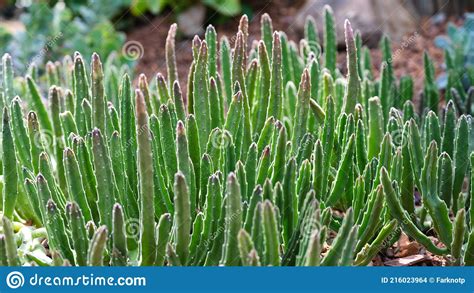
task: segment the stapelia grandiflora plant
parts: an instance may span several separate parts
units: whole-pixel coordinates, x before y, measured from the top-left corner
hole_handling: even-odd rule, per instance
[[[0,241],[0,261],[1,265],[150,266],[239,266],[365,266],[399,240],[403,233],[432,254],[442,257],[447,265],[474,265],[474,217],[473,204],[474,182],[474,133],[472,116],[459,115],[452,100],[441,109],[431,59],[425,55],[426,75],[421,113],[413,105],[413,80],[408,76],[396,79],[391,61],[390,41],[385,37],[381,43],[383,58],[380,77],[375,79],[369,51],[346,20],[347,73],[341,73],[336,63],[336,32],[332,10],[328,7],[324,10],[325,27],[322,42],[311,17],[306,23],[305,36],[297,45],[282,32],[273,31],[271,18],[264,14],[261,20],[261,40],[249,44],[247,16],[242,17],[232,48],[226,36],[219,40],[213,26],[208,27],[204,39],[193,39],[193,61],[189,70],[185,98],[178,78],[174,39],[177,27],[172,25],[166,43],[167,75],[158,73],[150,84],[144,74],[137,77],[137,88],[133,89],[130,77],[119,69],[103,63],[95,53],[89,67],[78,52],[60,62],[48,63],[43,76],[34,68],[27,77],[14,77],[10,55],[3,56],[2,121],[3,214]]]

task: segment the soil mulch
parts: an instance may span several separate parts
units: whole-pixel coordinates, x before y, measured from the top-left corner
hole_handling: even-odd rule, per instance
[[[419,30],[407,35],[400,43],[392,43],[394,73],[399,77],[410,74],[414,79],[416,93],[422,90],[424,77],[423,62],[423,53],[426,49],[435,62],[437,74],[442,71],[443,61],[443,51],[433,45],[434,37],[445,32],[445,23],[434,25],[430,19],[422,19]],[[144,49],[143,56],[139,61],[136,69],[136,73],[144,73],[150,80],[159,72],[166,74],[165,51],[165,41],[169,27],[175,21],[172,12],[166,12],[158,16],[142,16],[143,23],[127,33],[127,41],[134,40],[140,42]],[[260,18],[263,13],[267,13],[272,17],[274,29],[285,31],[291,40],[297,41],[302,38],[302,33],[294,27],[294,18],[297,13],[302,1],[273,0],[265,0],[253,5],[249,23],[249,45],[254,40],[260,38]],[[178,36],[176,44],[178,72],[183,91],[186,83],[189,67],[192,61],[191,40]],[[239,17],[229,19],[225,23],[215,25],[219,38],[225,34],[231,42],[237,30]],[[371,53],[375,74],[378,75],[382,57],[379,48],[372,48]],[[338,66],[342,72],[346,72],[346,54],[343,47],[338,56]]]
[[[142,17],[144,24],[132,30],[127,33],[127,41],[137,41],[144,47],[143,56],[139,61],[136,70],[137,73],[144,73],[149,79],[152,78],[159,72],[166,75],[165,51],[165,41],[170,25],[175,22],[173,14],[169,12],[150,18],[147,15]],[[272,1],[266,0],[260,1],[252,6],[252,13],[249,23],[249,43],[260,37],[260,18],[263,13],[269,13],[273,21],[274,30],[283,30],[296,39],[300,37],[295,31],[291,30],[291,23],[299,5],[293,4],[289,6],[289,2],[303,2],[282,0]],[[189,67],[192,61],[192,53],[191,49],[192,39],[181,38],[178,34],[176,42],[177,63],[179,79],[184,91],[185,91],[184,85],[186,84]],[[215,24],[219,40],[221,36],[226,35],[233,46],[232,41],[232,36],[236,34],[240,17],[236,17],[228,20],[222,24]],[[214,15],[210,15],[209,19]],[[205,37],[201,35],[201,39]]]

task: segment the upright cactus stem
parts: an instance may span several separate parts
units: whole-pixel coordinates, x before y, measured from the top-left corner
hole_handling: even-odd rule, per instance
[[[185,129],[184,125],[182,121],[178,121],[176,131],[176,154],[178,161],[178,171],[183,173],[186,181],[187,189],[189,193],[190,197],[190,206],[192,214],[194,215],[196,208],[197,203],[195,183],[193,179],[192,170],[192,162],[189,156],[188,143]]]
[[[325,62],[325,66],[330,72],[333,78],[337,77],[336,76],[336,65],[337,49],[336,30],[334,17],[333,12],[330,6],[325,6],[324,9],[325,30],[324,31],[324,48]]]
[[[137,188],[138,184],[137,175],[137,171],[136,150],[137,146],[136,129],[135,114],[133,108],[133,102],[131,90],[131,82],[129,77],[126,73],[123,77],[119,92],[121,104],[120,103],[121,123],[121,127],[122,145],[125,163],[124,163],[126,171],[128,184],[132,191],[133,197],[137,198]]]
[[[30,169],[32,169],[31,159],[30,152],[30,146],[26,129],[24,123],[23,115],[22,110],[22,101],[18,96],[13,99],[11,103],[11,128],[17,130],[13,133],[16,150],[21,163],[21,164]]]
[[[165,213],[160,217],[157,228],[157,254],[156,258],[155,265],[159,266],[163,266],[164,262],[166,255],[166,246],[168,242],[170,236],[171,224],[172,226],[171,220],[171,216],[169,213]]]
[[[66,206],[67,215],[69,219],[71,227],[72,233],[73,246],[77,255],[75,259],[78,265],[83,266],[87,265],[88,259],[87,254],[89,247],[89,241],[88,241],[84,218],[81,211],[79,207],[76,203],[72,202]]]
[[[175,206],[174,226],[176,230],[176,252],[179,258],[180,264],[186,264],[188,260],[190,237],[190,233],[192,224],[191,213],[191,207],[189,193],[185,179],[184,175],[179,172],[175,175],[174,190],[175,196],[174,200]]]
[[[27,76],[26,79],[27,86],[31,97],[31,102],[33,107],[38,115],[38,119],[42,128],[49,133],[52,133],[53,129],[48,113],[44,104],[43,103],[41,95],[37,85],[31,77]]]
[[[92,94],[93,126],[99,129],[104,132],[106,131],[105,124],[106,126],[106,104],[104,94],[104,76],[101,62],[99,57],[95,52],[92,56],[92,61],[91,76],[92,86],[91,84]]]
[[[467,169],[469,165],[469,144],[468,140],[469,134],[469,126],[467,121],[466,116],[462,115],[458,120],[456,136],[455,140],[454,161],[454,172],[452,208],[456,213],[460,208],[458,202],[459,193],[461,192],[464,179]]]
[[[50,197],[46,204],[46,221],[45,225],[49,238],[50,248],[57,251],[62,257],[66,259],[72,264],[76,263],[75,262],[68,235],[64,233],[66,227],[64,222],[62,212],[58,208],[54,201]],[[37,179],[40,191],[40,192],[44,194],[43,197],[46,198],[51,195],[44,178],[40,174]]]
[[[209,25],[206,30],[205,36],[206,40],[207,45],[208,43],[209,53],[208,65],[209,71],[209,77],[217,78],[217,56],[218,58],[217,49],[217,34],[215,28],[211,25]]]
[[[89,91],[89,86],[86,74],[86,70],[82,56],[76,51],[74,59],[73,82],[74,86],[73,91],[75,99],[75,104],[74,113],[76,121],[81,120],[81,104],[83,99],[90,100]]]
[[[295,117],[294,119],[295,123],[293,135],[293,142],[295,146],[298,146],[304,134],[306,133],[308,120],[309,108],[310,99],[311,91],[311,85],[310,80],[309,71],[305,69],[302,76],[299,88],[298,95],[298,99],[296,107]]]
[[[106,226],[100,226],[96,231],[90,243],[90,247],[88,253],[88,266],[100,266],[104,265],[103,261],[104,257],[103,255],[106,247],[106,243],[108,235],[108,231]]]
[[[149,115],[153,114],[154,109],[158,109],[159,105],[158,104],[158,99],[155,99],[150,96],[148,82],[145,74],[140,74],[139,79],[139,83],[138,81],[140,91],[141,91],[144,96],[145,101],[147,106],[147,111]]]
[[[95,175],[97,179],[97,192],[98,198],[97,202],[101,224],[107,226],[110,232],[112,229],[112,208],[115,201],[115,188],[112,167],[107,147],[105,143],[103,135],[99,129],[95,128],[92,132],[92,145],[93,159],[95,170]]]
[[[243,43],[243,57],[244,71],[245,73],[247,69],[245,66],[249,63],[248,60],[248,48],[249,28],[249,20],[248,16],[245,14],[240,18],[239,23],[238,29],[241,33],[242,31]]]
[[[172,24],[170,27],[166,40],[166,44],[165,48],[166,54],[166,58],[168,78],[168,85],[173,85],[175,81],[179,80],[178,79],[178,75],[176,59],[175,44],[175,40],[177,29],[177,24]]]
[[[226,196],[225,203],[226,201],[225,216],[226,218],[224,246],[223,264],[229,266],[240,265],[240,259],[238,247],[238,234],[242,226],[242,209],[240,185],[234,173],[230,173],[227,179]]]
[[[369,122],[368,145],[368,159],[370,160],[378,155],[383,136],[383,118],[382,109],[379,97],[374,97],[369,99]]]
[[[112,261],[114,265],[126,266],[128,253],[127,246],[126,232],[124,214],[123,210],[120,204],[115,204],[113,208],[113,225],[112,238],[113,242],[112,255]]]
[[[326,201],[326,206],[331,206],[335,204],[339,200],[343,193],[343,191],[346,186],[352,167],[353,156],[354,150],[354,145],[355,135],[353,134],[349,139],[346,147],[344,151],[343,158],[337,173],[334,184],[332,188]]]
[[[19,258],[18,255],[16,242],[12,224],[8,217],[4,216],[2,218],[2,223],[5,245],[5,249],[7,260],[8,265],[11,266],[19,266],[20,264]]]
[[[77,202],[84,216],[85,222],[92,220],[92,215],[82,183],[81,175],[79,170],[79,166],[74,153],[70,148],[65,148],[63,158],[64,156],[64,163],[66,171],[66,177],[68,188],[68,192],[70,196],[70,200]]]
[[[208,78],[208,50],[206,42],[202,42],[199,52],[193,79],[193,91],[194,99],[193,103],[194,107],[193,112],[195,114],[198,125],[199,132],[200,146],[201,150],[205,148],[206,141],[210,131],[210,108],[209,101]]]
[[[137,152],[139,176],[139,186],[140,194],[139,198],[140,206],[140,221],[141,235],[140,239],[141,247],[141,265],[148,266],[154,264],[156,256],[156,245],[154,213],[154,196],[153,173],[151,138],[148,121],[149,121],[143,94],[137,89],[135,93],[136,103],[136,130],[138,147]]]
[[[273,116],[274,118],[279,119],[281,115],[282,109],[283,89],[282,74],[282,52],[280,35],[277,31],[273,34],[272,53],[271,73],[270,88],[270,96],[267,113],[267,117]]]
[[[13,218],[13,216],[18,195],[18,177],[16,159],[16,153],[10,123],[10,117],[7,108],[4,106],[2,120],[2,150],[3,182],[4,182],[2,198],[3,198],[3,215],[8,218]]]
[[[464,240],[466,228],[465,215],[465,210],[461,208],[458,212],[453,223],[452,239],[454,240],[450,243],[451,247],[451,254],[453,258],[453,263],[456,265],[460,265],[462,261],[461,255],[462,251],[462,247]]]
[[[264,13],[261,18],[261,31],[262,39],[265,44],[266,49],[268,50],[267,52],[268,54],[272,52],[273,51],[272,46],[272,40],[273,28],[272,21],[270,17],[267,13]]]
[[[263,205],[262,216],[262,222],[264,229],[265,258],[269,265],[276,266],[280,266],[279,243],[279,237],[278,232],[277,221],[274,208],[270,201],[266,200]]]
[[[321,49],[320,50],[319,43],[319,38],[318,31],[316,27],[316,23],[313,17],[309,16],[306,20],[304,30],[305,38],[308,42],[308,44],[310,48],[313,53],[318,54]]]
[[[7,53],[3,55],[2,59],[2,63],[3,73],[2,71],[3,80],[2,84],[4,88],[3,90],[4,92],[4,99],[6,99],[0,102],[2,107],[6,105],[4,103],[5,101],[7,106],[15,96],[15,91],[13,81],[14,77],[13,70],[12,58],[11,58],[10,54]]]
[[[344,25],[345,31],[345,35],[347,51],[347,58],[348,78],[346,92],[344,98],[344,104],[343,108],[345,113],[353,113],[355,106],[358,102],[359,95],[360,89],[360,83],[358,71],[357,54],[357,49],[355,43],[353,32],[350,22],[346,20]]]
[[[238,238],[239,242],[239,248],[241,260],[243,265],[248,266],[252,265],[250,258],[250,255],[253,250],[254,252],[254,245],[252,240],[248,232],[243,229],[242,228],[239,232]]]

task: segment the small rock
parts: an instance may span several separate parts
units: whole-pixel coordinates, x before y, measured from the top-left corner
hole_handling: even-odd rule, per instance
[[[190,7],[184,11],[180,13],[177,17],[177,21],[179,29],[182,34],[187,37],[192,37],[196,35],[202,34],[204,32],[203,27],[204,22],[206,13],[206,8],[201,4],[197,4]]]
[[[417,30],[417,25],[419,21],[419,17],[409,5],[406,1],[398,0],[388,1],[366,0],[307,0],[296,16],[295,26],[298,30],[303,31],[307,16],[311,15],[315,20],[321,37],[324,29],[324,5],[330,5],[334,11],[338,45],[343,47],[345,43],[344,36],[344,19],[350,19],[353,29],[361,32],[364,42],[371,46],[377,45],[380,38],[384,33],[388,34],[394,42],[400,42],[406,34]]]

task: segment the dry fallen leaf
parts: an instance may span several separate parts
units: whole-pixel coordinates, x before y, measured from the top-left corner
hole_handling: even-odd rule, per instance
[[[402,234],[399,241],[398,242],[398,251],[395,256],[398,257],[405,257],[418,254],[421,246],[416,242],[412,242],[406,234],[402,233]]]

